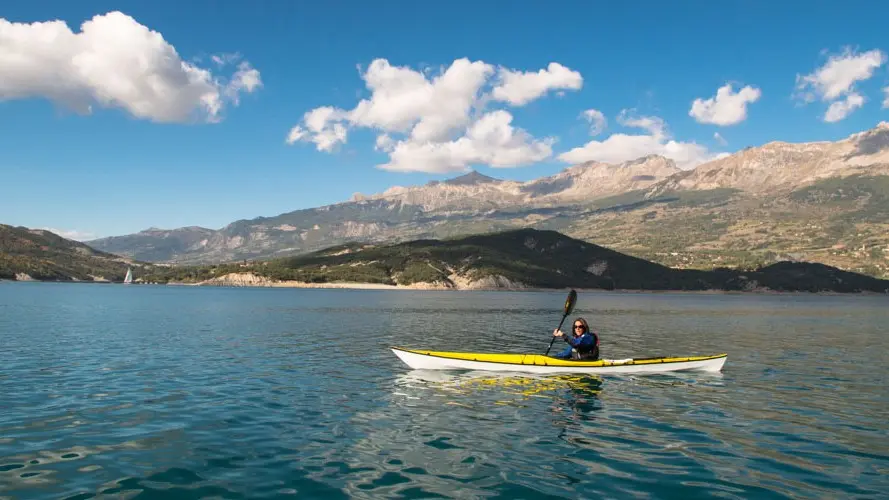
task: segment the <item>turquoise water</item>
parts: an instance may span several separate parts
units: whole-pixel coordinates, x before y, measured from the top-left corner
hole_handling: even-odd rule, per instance
[[[544,352],[560,316],[564,293],[426,292],[209,288],[6,282],[0,290],[0,498],[394,498],[411,497],[508,498],[885,498],[889,487],[889,402],[886,334],[889,329],[889,299],[878,297],[580,293],[577,311],[601,332],[604,357],[730,353],[724,373],[641,376],[559,377],[409,372],[387,348],[391,345],[481,351]]]

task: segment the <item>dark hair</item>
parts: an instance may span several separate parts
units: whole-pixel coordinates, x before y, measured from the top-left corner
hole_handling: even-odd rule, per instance
[[[580,322],[584,327],[584,333],[588,333],[590,332],[590,328],[587,322],[584,318],[580,317],[577,317],[572,323],[572,331],[573,333],[575,323]]]

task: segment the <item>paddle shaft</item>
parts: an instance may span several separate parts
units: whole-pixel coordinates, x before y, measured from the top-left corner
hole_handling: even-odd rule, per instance
[[[565,303],[564,308],[563,315],[559,324],[556,330],[560,330],[564,322],[567,317],[573,310],[577,300],[577,295],[576,291],[572,289],[569,293],[568,297]],[[548,354],[554,342],[556,337],[554,335],[546,351],[545,356]]]
[[[547,355],[551,348],[554,342],[556,337],[554,335],[550,343],[548,348],[546,351],[545,355]],[[557,329],[561,329],[565,319],[566,319],[568,314],[564,314],[562,318]]]

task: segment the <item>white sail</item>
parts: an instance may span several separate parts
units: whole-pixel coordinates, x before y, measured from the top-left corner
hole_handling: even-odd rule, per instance
[[[127,284],[132,283],[133,278],[132,273],[130,268],[128,268],[126,275],[124,279],[124,284]]]

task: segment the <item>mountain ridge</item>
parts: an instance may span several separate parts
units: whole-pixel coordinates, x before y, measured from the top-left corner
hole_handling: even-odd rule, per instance
[[[882,227],[872,215],[884,213],[880,191],[889,175],[889,122],[880,122],[877,126],[833,142],[794,143],[775,141],[745,149],[687,170],[679,170],[674,161],[654,154],[617,164],[590,162],[568,166],[558,173],[524,182],[498,179],[473,171],[452,179],[411,186],[393,186],[378,194],[357,194],[347,201],[275,215],[235,221],[218,230],[179,228],[156,234],[144,232],[86,242],[99,249],[156,262],[197,263],[260,259],[307,252],[357,239],[370,242],[393,242],[426,237],[444,237],[521,227],[563,230],[567,234],[590,241],[604,241],[623,251],[673,264],[684,258],[692,265],[713,266],[728,262],[776,258],[774,254],[799,254],[813,260],[879,274],[889,271],[880,255],[863,258],[849,251],[834,256],[831,247],[858,245],[856,224],[864,223],[865,234],[877,234]],[[821,217],[832,225],[811,237],[818,244],[795,246],[790,234],[817,222]],[[831,179],[845,179],[859,195],[854,201],[844,199],[842,186],[830,184]],[[835,190],[807,198],[796,195],[814,186]],[[889,245],[889,239],[875,236],[864,242],[868,253],[870,246]],[[830,201],[829,207],[812,202],[819,196]],[[700,239],[681,245],[689,234],[697,234]],[[751,229],[759,220],[776,222]],[[656,227],[648,222],[665,222]]]

